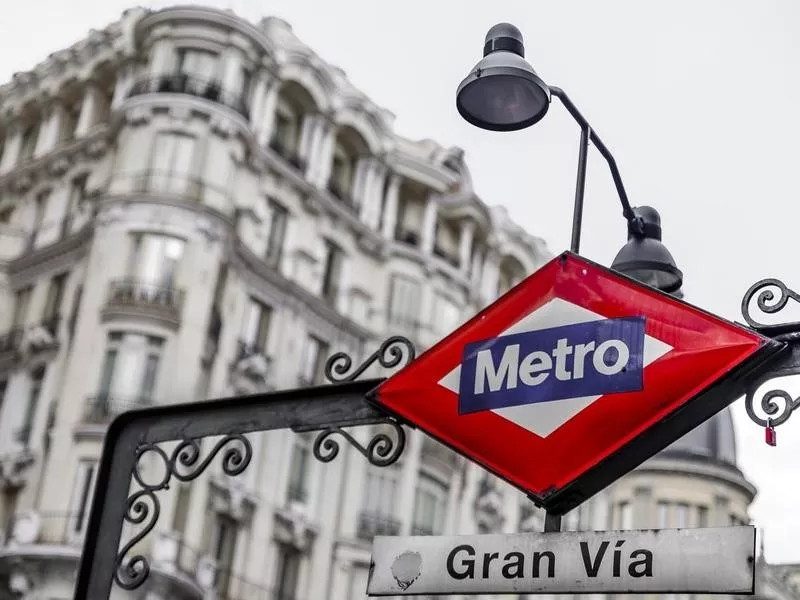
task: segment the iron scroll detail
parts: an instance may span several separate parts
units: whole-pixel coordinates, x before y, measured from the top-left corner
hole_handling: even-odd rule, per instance
[[[386,339],[376,351],[365,359],[360,365],[353,369],[353,361],[351,356],[343,351],[333,355],[326,361],[324,372],[326,379],[331,383],[337,383],[353,381],[359,377],[371,366],[377,362],[384,368],[394,368],[400,366],[405,366],[415,359],[415,349],[413,344],[408,338],[401,336],[393,336]]]
[[[326,463],[335,459],[340,449],[339,442],[331,437],[338,434],[343,437],[360,453],[367,458],[370,463],[379,467],[389,466],[399,459],[405,447],[406,435],[402,425],[387,417],[384,423],[390,425],[396,437],[396,441],[386,433],[376,433],[365,447],[341,427],[330,427],[320,432],[313,445],[313,455],[320,461]]]
[[[168,488],[173,478],[183,482],[191,481],[201,475],[218,454],[225,448],[222,458],[222,470],[227,475],[234,476],[243,472],[252,460],[252,447],[248,439],[240,434],[233,434],[220,439],[206,457],[201,461],[201,443],[195,439],[184,440],[176,446],[170,456],[159,445],[151,443],[141,445],[137,450],[133,478],[141,489],[128,496],[124,520],[133,525],[143,525],[142,529],[125,544],[117,554],[113,578],[118,586],[127,590],[137,589],[147,578],[150,572],[148,557],[138,554],[127,559],[128,552],[154,529],[160,514],[160,502],[156,493]],[[148,455],[156,457],[161,463],[163,474],[159,480],[154,482],[147,481],[143,469],[143,458]]]
[[[800,303],[800,295],[781,281],[775,278],[767,278],[757,282],[748,289],[743,298],[741,308],[742,315],[748,325],[756,329],[764,329],[772,326],[762,323],[753,318],[750,311],[750,306],[753,299],[758,294],[756,302],[759,310],[765,314],[775,314],[782,310],[787,304],[790,299]],[[800,331],[800,322],[782,324],[783,328]],[[773,290],[777,288],[779,294],[777,298]]]

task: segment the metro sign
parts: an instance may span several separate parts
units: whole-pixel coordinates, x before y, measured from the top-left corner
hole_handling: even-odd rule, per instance
[[[539,505],[556,514],[563,514],[718,412],[743,393],[745,379],[754,377],[765,360],[784,346],[569,252],[557,257],[377,388],[371,400],[523,490]]]

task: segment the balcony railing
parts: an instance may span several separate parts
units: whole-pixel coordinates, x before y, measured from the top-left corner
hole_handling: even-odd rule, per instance
[[[84,514],[72,513],[39,513],[27,515],[15,515],[10,520],[8,528],[4,536],[5,543],[14,542],[20,544],[37,544],[70,545],[79,549],[82,543],[83,535],[89,515],[87,510]]]
[[[367,512],[362,512],[359,516],[358,522],[357,535],[361,539],[369,540],[376,536],[381,535],[395,536],[399,534],[400,528],[400,521],[389,516]]]
[[[221,210],[230,205],[230,191],[222,186],[218,186],[210,183],[201,178],[182,172],[159,170],[145,170],[134,173],[116,173],[112,176],[109,190],[111,194],[148,194],[157,196],[176,197],[182,200],[210,204]]]
[[[180,289],[152,284],[144,281],[129,278],[115,280],[110,283],[105,310],[134,308],[140,310],[148,310],[157,311],[175,320],[179,318],[184,296],[184,292]]]
[[[112,420],[117,416],[130,410],[145,408],[153,405],[152,399],[145,397],[124,398],[105,394],[101,394],[94,396],[90,396],[87,400],[84,412],[84,422],[92,424],[104,424]]]
[[[285,144],[281,142],[277,139],[273,138],[268,145],[271,149],[282,157],[298,171],[304,172],[307,165],[306,161],[300,157],[296,150],[290,148]]]
[[[412,524],[411,529],[411,535],[429,536],[434,534],[434,530],[432,526],[425,524]]]
[[[153,93],[168,93],[185,94],[215,102],[236,111],[249,120],[249,110],[247,106],[245,94],[240,92],[234,93],[225,89],[218,81],[205,79],[184,73],[173,73],[139,78],[133,85],[129,93],[130,97]]]

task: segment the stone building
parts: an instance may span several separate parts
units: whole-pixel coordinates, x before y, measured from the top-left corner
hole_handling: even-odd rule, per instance
[[[462,151],[429,140],[411,141],[393,133],[393,116],[349,83],[344,72],[315,54],[278,18],[249,23],[228,12],[195,5],[152,11],[135,9],[0,87],[0,519],[0,598],[70,599],[105,429],[116,415],[131,408],[266,391],[320,382],[325,358],[340,349],[364,358],[387,336],[402,332],[422,351],[549,259],[546,245],[475,195]],[[160,495],[160,518],[140,549],[153,564],[147,583],[134,593],[116,589],[113,598],[255,600],[341,600],[363,597],[372,535],[539,531],[543,517],[522,495],[414,430],[401,460],[391,468],[372,467],[349,446],[329,465],[312,459],[313,436],[282,431],[249,436],[255,456],[243,475],[228,478],[215,463],[190,485],[175,484]],[[565,518],[565,529],[744,523],[755,491],[736,468],[731,418],[726,411]],[[791,567],[765,575],[765,598],[793,598]],[[158,478],[158,460],[143,463],[144,472]],[[363,441],[374,431],[363,428],[352,433]]]

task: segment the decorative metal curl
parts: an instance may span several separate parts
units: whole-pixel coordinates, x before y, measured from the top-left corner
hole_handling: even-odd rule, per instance
[[[124,520],[134,525],[146,524],[117,554],[114,575],[114,580],[118,586],[126,590],[134,590],[141,586],[150,573],[150,563],[144,555],[135,555],[126,561],[126,554],[152,531],[160,515],[160,503],[155,493],[168,488],[172,477],[183,482],[192,481],[201,475],[220,451],[231,443],[236,443],[232,447],[228,447],[223,454],[222,467],[224,473],[231,476],[238,475],[244,471],[252,459],[252,447],[248,439],[241,434],[233,434],[225,437],[216,443],[204,460],[200,461],[201,449],[199,439],[185,439],[175,448],[170,457],[159,445],[151,443],[144,444],[137,449],[133,477],[137,484],[142,488],[128,497]],[[146,481],[142,468],[142,458],[149,453],[157,456],[163,464],[164,473],[158,481],[152,482]]]
[[[774,389],[766,392],[761,398],[760,405],[762,410],[767,416],[767,418],[762,418],[757,415],[754,408],[755,394],[756,390],[751,388],[746,394],[745,403],[745,408],[748,415],[753,422],[763,427],[776,427],[787,421],[793,412],[800,404],[800,397],[794,398],[784,390]],[[780,403],[774,401],[780,398]]]
[[[748,325],[756,329],[770,327],[770,325],[756,321],[750,313],[750,305],[753,298],[758,294],[757,305],[760,311],[766,314],[775,314],[784,308],[790,299],[800,303],[800,294],[792,290],[781,281],[774,278],[768,278],[759,281],[752,285],[744,295],[741,307],[742,315]],[[800,329],[800,322],[784,324],[786,328],[794,326]],[[772,289],[765,288],[777,288],[780,294],[777,300]]]
[[[352,356],[344,352],[333,354],[325,363],[324,373],[327,380],[332,383],[350,382],[355,380],[377,361],[383,368],[394,368],[401,364],[405,355],[402,348],[404,345],[406,361],[402,366],[409,364],[415,357],[415,349],[413,344],[408,338],[401,336],[392,336],[384,341],[378,350],[365,359],[361,364],[350,372],[353,366]]]
[[[387,418],[385,424],[390,425],[394,431],[397,438],[396,442],[387,433],[376,433],[365,447],[351,435],[340,427],[331,427],[324,430],[319,433],[313,445],[313,454],[320,461],[326,463],[335,459],[340,450],[339,442],[331,437],[337,434],[343,437],[372,464],[379,467],[389,466],[397,461],[405,448],[406,436],[404,429],[400,424]]]

